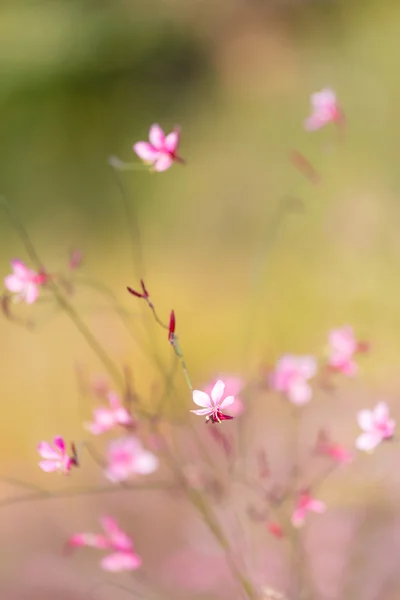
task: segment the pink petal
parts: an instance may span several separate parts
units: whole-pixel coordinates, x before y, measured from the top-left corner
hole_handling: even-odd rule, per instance
[[[212,406],[210,398],[205,392],[198,390],[194,390],[193,393],[193,401],[199,406],[211,408]]]
[[[190,410],[191,413],[202,416],[202,415],[204,416],[212,413],[214,409],[210,408],[206,408],[204,409],[194,410]]]
[[[121,550],[130,550],[134,547],[131,539],[125,532],[121,530],[117,523],[115,519],[111,517],[105,516],[100,519],[101,524],[105,532],[109,538],[114,548]]]
[[[66,447],[64,439],[60,436],[56,436],[53,440],[53,445],[63,454],[65,453],[66,449]]]
[[[160,150],[163,148],[165,141],[165,135],[163,131],[159,125],[157,124],[153,124],[150,128],[149,135],[149,139],[150,143],[155,149]]]
[[[60,455],[58,451],[53,448],[48,442],[43,441],[38,444],[37,449],[41,457],[45,459],[52,460],[60,460]]]
[[[225,384],[222,380],[218,380],[215,384],[211,392],[211,397],[215,406],[218,405],[224,393],[225,385]]]
[[[39,467],[45,472],[53,472],[59,469],[59,460],[55,461],[48,460],[44,460],[39,462]]]
[[[109,428],[105,428],[105,427],[97,423],[93,422],[92,423],[88,422],[84,424],[84,427],[94,435],[99,435],[109,430]]]
[[[374,416],[372,411],[368,410],[364,409],[366,410],[361,410],[357,415],[357,420],[359,427],[363,430],[367,432],[369,432],[373,431],[374,427]]]
[[[20,292],[25,289],[26,283],[17,276],[15,274],[13,275],[8,275],[4,280],[5,286],[9,291],[14,292]]]
[[[135,459],[134,466],[134,472],[145,475],[154,472],[158,468],[159,464],[159,460],[155,455],[148,451],[144,451]]]
[[[308,509],[313,512],[321,514],[325,512],[326,510],[326,505],[322,502],[318,500],[314,499],[311,499],[308,506]]]
[[[363,451],[370,452],[376,448],[380,444],[382,440],[382,436],[378,433],[365,433],[360,435],[357,439],[355,444],[357,449]]]
[[[114,416],[116,422],[121,425],[131,425],[133,422],[133,420],[126,408],[120,407],[119,409],[115,411]]]
[[[180,131],[176,130],[173,131],[167,135],[164,142],[164,149],[174,155],[179,145],[180,139]]]
[[[23,262],[18,259],[12,259],[11,264],[14,274],[19,278],[23,280],[29,280],[33,274],[33,273]]]
[[[223,400],[219,406],[220,409],[225,409],[229,406],[233,404],[235,402],[235,398],[232,396],[228,396]]]
[[[289,399],[293,404],[298,405],[303,405],[310,401],[312,394],[311,388],[308,384],[303,381],[299,381],[290,387],[288,394]]]
[[[304,128],[309,131],[314,131],[319,129],[326,125],[329,122],[325,119],[321,119],[321,115],[313,115],[311,116],[305,120],[304,124]]]
[[[382,402],[378,403],[374,410],[373,419],[374,419],[374,423],[382,425],[386,424],[389,414],[389,410],[387,405],[385,402]]]
[[[73,535],[68,541],[68,544],[73,547],[81,547],[85,546],[90,547],[101,549],[106,549],[110,547],[110,543],[105,536],[97,534],[89,533],[82,533]]]
[[[34,283],[30,283],[26,286],[25,295],[25,302],[28,304],[33,304],[37,299],[39,295],[39,293],[38,286]]]
[[[324,88],[319,92],[317,92],[311,95],[311,102],[315,109],[319,109],[329,107],[336,104],[336,94],[332,89],[328,88]]]
[[[159,151],[152,146],[152,145],[147,142],[142,141],[134,144],[133,149],[137,156],[143,160],[147,162],[151,162],[152,163],[156,160],[159,155]]]
[[[109,430],[114,426],[115,422],[115,417],[113,413],[108,409],[103,408],[99,408],[94,410],[94,422],[99,426],[105,430]]]
[[[142,562],[139,556],[132,553],[120,552],[106,556],[102,559],[100,563],[103,569],[112,572],[135,570],[141,566]]]
[[[303,377],[307,379],[312,378],[316,374],[317,368],[317,364],[315,358],[311,356],[303,356],[298,358],[297,367],[298,371]]]
[[[109,465],[105,471],[105,475],[111,482],[116,483],[127,480],[130,475],[132,471],[131,467],[124,464],[119,464],[115,463]]]
[[[153,167],[156,172],[163,172],[169,169],[173,163],[173,158],[168,154],[161,153],[158,157],[154,163]]]
[[[117,393],[113,391],[110,391],[107,396],[109,402],[110,408],[114,411],[120,408],[121,406],[121,402],[119,397]]]
[[[298,508],[293,513],[291,519],[292,525],[297,528],[302,526],[304,524],[305,514],[306,516],[306,511],[307,510]]]

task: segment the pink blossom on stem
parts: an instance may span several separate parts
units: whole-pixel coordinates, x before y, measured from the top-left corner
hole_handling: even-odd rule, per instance
[[[317,367],[315,358],[311,356],[297,356],[286,354],[279,360],[271,377],[271,387],[275,390],[284,393],[293,404],[298,405],[302,405],[308,402],[311,398],[312,394],[312,390],[308,382],[316,373]]]
[[[48,276],[43,272],[38,273],[28,268],[22,261],[15,259],[11,261],[13,273],[5,278],[4,282],[7,289],[16,294],[16,298],[29,304],[35,303],[39,295],[39,287],[47,282]]]
[[[141,558],[135,553],[133,543],[130,537],[123,531],[119,527],[115,519],[108,517],[104,517],[100,520],[105,534],[82,533],[73,535],[67,542],[67,547],[72,548],[77,548],[86,546],[103,550],[112,550],[113,552],[104,557],[101,561],[101,565],[104,570],[114,572],[134,570],[138,569],[142,563]]]
[[[93,422],[87,423],[84,425],[89,431],[95,435],[98,435],[107,431],[118,425],[126,427],[129,427],[133,425],[133,420],[127,409],[121,404],[119,396],[114,391],[108,391],[107,396],[109,403],[109,408],[102,407],[100,408],[96,408],[93,412],[94,418]]]
[[[55,436],[52,445],[45,441],[40,442],[37,448],[39,453],[43,460],[39,462],[39,467],[46,472],[52,472],[57,471],[64,474],[69,474],[73,466],[78,466],[77,456],[74,445],[72,445],[72,456],[68,455],[64,439],[60,436]]]
[[[332,458],[335,462],[344,464],[353,461],[353,454],[343,446],[333,442],[325,431],[321,431],[319,434],[316,445],[315,449],[315,453]]]
[[[337,103],[336,94],[332,89],[326,88],[311,95],[312,114],[305,120],[304,126],[306,130],[311,131],[318,130],[330,122],[333,122],[337,124],[343,122],[343,114]]]
[[[358,425],[364,432],[356,439],[356,448],[363,451],[371,452],[384,440],[389,439],[393,436],[396,424],[395,420],[389,418],[389,410],[386,402],[379,402],[373,410],[363,410],[358,413],[357,417]]]
[[[244,410],[244,405],[240,396],[245,384],[242,378],[234,375],[225,374],[221,374],[210,383],[205,386],[204,390],[206,394],[211,395],[212,390],[218,380],[222,380],[225,384],[225,395],[234,397],[234,401],[227,410],[230,415],[235,418],[241,415]]]
[[[212,423],[218,423],[224,420],[234,419],[235,418],[221,412],[234,403],[234,396],[228,396],[224,397],[225,384],[222,380],[218,380],[211,391],[210,395],[203,391],[197,390],[193,390],[193,401],[199,406],[204,408],[189,411],[195,414],[205,416],[206,424],[211,420]]]
[[[167,136],[158,124],[154,124],[150,127],[149,138],[149,142],[141,141],[134,144],[133,149],[136,154],[147,164],[151,165],[153,170],[159,172],[165,171],[171,167],[174,162],[184,162],[177,154],[180,138],[180,131],[177,127],[171,132]]]
[[[355,354],[366,350],[366,344],[357,341],[352,326],[346,325],[340,328],[332,330],[329,334],[329,352],[328,365],[332,370],[337,371],[349,376],[355,375],[358,367],[354,360],[354,356]]]
[[[108,446],[107,455],[107,461],[108,465],[106,471],[107,478],[114,482],[118,482],[126,480],[132,473],[137,474],[149,474],[153,472],[158,468],[159,462],[157,457],[152,453],[144,449],[139,439],[134,436],[127,436],[110,442]]]
[[[314,498],[307,492],[302,492],[299,496],[293,513],[291,519],[292,525],[297,528],[302,527],[304,523],[307,512],[324,513],[326,509],[326,505],[322,502]]]

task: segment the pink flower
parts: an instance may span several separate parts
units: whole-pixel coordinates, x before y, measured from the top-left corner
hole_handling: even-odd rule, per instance
[[[18,299],[24,301],[28,304],[32,304],[37,300],[39,293],[39,286],[44,284],[47,279],[47,275],[44,273],[37,273],[26,266],[22,261],[16,259],[11,261],[13,272],[13,274],[7,276],[4,281],[7,289],[11,292],[16,293]]]
[[[334,91],[328,88],[325,88],[318,92],[311,95],[311,101],[313,112],[306,120],[304,124],[306,130],[313,131],[321,128],[330,122],[334,122],[338,123],[343,120],[343,116],[342,112],[338,106]]]
[[[85,427],[95,435],[98,435],[107,431],[118,425],[128,427],[133,425],[133,420],[126,408],[121,405],[119,397],[115,392],[109,391],[107,394],[110,408],[98,408],[93,411],[94,417],[94,421],[90,423],[86,423]]]
[[[110,517],[103,517],[100,521],[105,534],[82,533],[73,535],[67,542],[67,547],[76,548],[86,546],[103,550],[111,550],[114,552],[106,556],[102,559],[100,564],[104,570],[114,572],[134,570],[138,569],[142,563],[141,558],[135,553],[133,543],[129,536],[119,528],[116,521]]]
[[[287,354],[280,359],[277,364],[274,372],[271,378],[271,385],[274,390],[285,393],[293,404],[298,405],[302,405],[306,403],[311,399],[312,391],[310,385],[306,382],[316,374],[317,366],[315,358],[311,356],[296,356]]]
[[[296,506],[291,518],[292,525],[297,528],[303,526],[304,522],[307,512],[323,513],[326,509],[326,505],[320,501],[316,500],[307,492],[302,492],[297,501]]]
[[[363,350],[363,345],[358,342],[355,337],[354,332],[351,326],[347,325],[338,329],[332,330],[329,334],[330,356],[329,354],[328,364],[331,369],[338,371],[350,376],[354,375],[357,371],[357,364],[354,362],[353,358],[356,353]]]
[[[227,410],[232,417],[237,417],[243,413],[244,409],[244,405],[242,401],[239,396],[244,387],[244,381],[240,377],[232,375],[220,375],[214,380],[210,383],[204,388],[205,393],[210,396],[213,388],[218,380],[223,380],[225,384],[225,395],[234,397],[234,401]]]
[[[78,466],[78,462],[75,448],[72,444],[72,456],[68,455],[65,442],[63,438],[59,436],[55,436],[52,444],[43,441],[38,444],[38,451],[43,460],[39,462],[39,467],[46,472],[51,472],[58,471],[65,474],[69,473],[73,466]]]
[[[279,539],[283,538],[284,536],[284,532],[281,526],[277,523],[273,521],[270,521],[267,523],[267,527],[270,533],[275,537]]]
[[[385,402],[381,402],[372,410],[363,410],[358,413],[357,418],[358,424],[364,432],[356,439],[356,447],[360,450],[370,452],[374,450],[383,440],[391,438],[393,435],[396,423],[395,420],[389,418],[389,410],[387,405]]]
[[[139,439],[133,436],[129,436],[114,440],[109,444],[107,454],[108,462],[108,466],[106,470],[106,475],[112,482],[118,482],[126,480],[132,473],[145,475],[153,472],[158,468],[159,462],[156,456],[143,448]]]
[[[344,447],[336,443],[332,442],[329,436],[324,430],[319,433],[315,449],[315,453],[332,458],[335,462],[344,464],[353,461],[353,454]]]
[[[154,124],[150,127],[149,138],[149,142],[141,141],[134,144],[133,149],[136,154],[147,164],[151,164],[153,170],[159,172],[165,171],[171,167],[174,162],[184,162],[177,154],[180,138],[180,130],[176,128],[166,136],[161,128],[158,124]]]
[[[210,395],[203,391],[197,390],[193,390],[193,401],[199,406],[204,407],[201,409],[193,410],[189,411],[197,415],[202,415],[206,417],[205,421],[207,423],[211,420],[212,423],[220,422],[224,420],[232,419],[233,417],[222,413],[221,411],[234,403],[234,397],[230,396],[224,397],[225,383],[219,379],[212,389]]]

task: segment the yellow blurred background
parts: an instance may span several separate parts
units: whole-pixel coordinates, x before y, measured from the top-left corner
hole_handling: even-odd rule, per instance
[[[65,271],[71,247],[84,251],[82,277],[103,282],[129,314],[129,333],[102,294],[81,286],[72,299],[76,308],[118,365],[130,364],[136,389],[151,403],[154,386],[163,386],[158,370],[131,337],[143,331],[141,306],[125,289],[128,284],[136,289],[142,276],[160,313],[167,319],[171,307],[177,314],[177,329],[195,388],[220,372],[235,372],[249,377],[285,352],[322,354],[329,329],[350,322],[360,338],[370,341],[372,355],[363,360],[361,392],[354,383],[344,385],[355,398],[350,418],[345,409],[336,429],[350,440],[354,434],[353,416],[365,400],[388,394],[396,408],[398,388],[400,224],[398,154],[400,90],[398,79],[400,8],[395,1],[344,2],[340,1],[180,0],[55,0],[51,1],[13,0],[0,6],[0,189],[23,220],[49,272]],[[71,323],[48,302],[14,310],[37,324],[32,332],[4,319],[0,322],[2,401],[0,473],[44,486],[53,484],[37,467],[36,443],[59,433],[72,440],[82,437],[82,409],[75,373],[77,363],[93,376],[105,371]],[[28,593],[13,584],[0,595],[6,599],[46,598],[40,574],[52,569],[40,557],[56,530],[58,544],[71,529],[58,526],[58,510],[37,505],[7,508],[0,515],[5,538],[16,537],[1,577],[9,583],[8,568],[15,578],[21,564],[36,583]],[[168,132],[176,125],[182,126],[181,154],[188,162],[159,175],[137,170],[118,174],[141,235],[128,222],[121,194],[107,161],[110,154],[133,162],[132,143],[147,138],[149,126],[156,121]],[[333,126],[311,134],[302,125],[310,110],[310,93],[332,86],[346,115],[346,136],[339,138]],[[4,214],[1,218],[1,268],[6,277],[11,258],[29,261],[23,245]],[[164,332],[144,316],[151,345],[169,368],[171,356]],[[289,161],[293,150],[306,155],[320,175],[320,184],[312,185]],[[92,509],[91,500],[73,501],[73,528],[82,528]],[[300,209],[289,210],[276,228],[276,213],[287,198],[298,201]],[[181,411],[190,409],[191,398],[179,373]],[[72,581],[74,566],[57,566],[60,581]],[[48,509],[51,513],[51,525],[41,537]],[[64,598],[80,598],[80,590],[73,588]],[[97,598],[124,598],[109,590]],[[82,408],[87,420],[93,407],[89,402]],[[37,567],[28,558],[38,548]],[[6,487],[4,495],[19,491]],[[94,560],[90,577],[96,578]]]

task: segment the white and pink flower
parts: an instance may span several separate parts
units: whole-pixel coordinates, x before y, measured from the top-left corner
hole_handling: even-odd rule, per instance
[[[284,393],[293,404],[298,405],[302,405],[310,401],[312,394],[312,389],[308,382],[316,374],[317,368],[317,364],[315,358],[311,356],[298,356],[287,354],[282,357],[278,362],[270,380],[271,386],[274,390]]]
[[[39,295],[39,287],[47,281],[48,277],[44,272],[38,273],[30,269],[21,261],[17,259],[11,261],[13,273],[7,276],[4,281],[6,288],[11,292],[15,294],[15,298],[28,304],[33,304],[37,299]]]
[[[204,391],[196,390],[193,391],[193,400],[197,405],[203,407],[200,409],[189,411],[197,415],[204,416],[207,424],[211,419],[211,423],[219,423],[224,420],[234,419],[235,418],[222,412],[234,403],[234,396],[225,396],[225,384],[222,380],[218,380],[212,388],[210,395]]]
[[[314,512],[319,514],[324,513],[326,509],[326,505],[322,502],[313,498],[308,492],[304,492],[299,495],[295,508],[292,514],[291,521],[293,526],[297,528],[302,527],[304,524],[306,516],[308,512]]]
[[[121,403],[119,396],[114,391],[110,391],[106,394],[109,402],[109,408],[104,407],[96,408],[93,412],[94,418],[92,422],[85,424],[85,428],[95,435],[101,434],[110,430],[114,427],[119,425],[126,427],[131,427],[134,422],[128,411]]]
[[[115,519],[111,517],[102,517],[100,521],[105,534],[81,533],[73,535],[67,542],[67,547],[72,548],[77,548],[86,546],[103,550],[110,550],[113,552],[103,558],[100,564],[103,569],[111,572],[130,571],[138,569],[142,563],[141,557],[136,554],[132,540],[125,532],[120,529]]]
[[[330,122],[339,123],[343,121],[343,114],[338,105],[335,92],[332,89],[326,88],[311,95],[312,114],[307,118],[304,124],[305,129],[309,131],[317,130],[328,124]]]
[[[72,444],[72,457],[68,454],[65,441],[61,436],[55,436],[52,444],[45,441],[39,442],[37,449],[42,459],[39,463],[39,467],[46,472],[52,472],[57,471],[64,474],[69,474],[73,466],[78,466],[78,462],[75,448]]]
[[[134,144],[133,149],[137,156],[143,160],[145,164],[151,165],[153,170],[159,172],[165,171],[171,167],[174,162],[184,162],[177,154],[180,141],[180,131],[177,127],[171,132],[167,136],[158,124],[154,124],[150,127],[149,136],[149,142],[144,141],[140,141]]]
[[[346,325],[342,327],[329,332],[329,351],[328,366],[333,370],[349,376],[352,376],[356,374],[358,367],[354,360],[354,356],[355,354],[364,350],[365,344],[360,343],[356,338],[352,326]]]
[[[245,385],[244,381],[241,377],[233,375],[222,374],[217,377],[204,388],[204,392],[210,396],[213,389],[218,380],[222,380],[224,382],[225,386],[224,392],[226,396],[234,396],[234,402],[227,408],[229,415],[236,418],[244,412],[245,407],[240,395]]]
[[[106,475],[108,479],[114,482],[118,482],[125,481],[132,474],[139,474],[144,475],[153,473],[159,467],[159,459],[152,453],[144,449],[139,439],[134,436],[127,436],[110,442],[107,451],[107,463]]]
[[[396,424],[394,420],[389,417],[389,410],[386,402],[381,402],[372,410],[363,410],[358,413],[357,417],[358,425],[364,432],[356,439],[356,448],[363,451],[371,452],[383,441],[389,439],[393,436]]]

